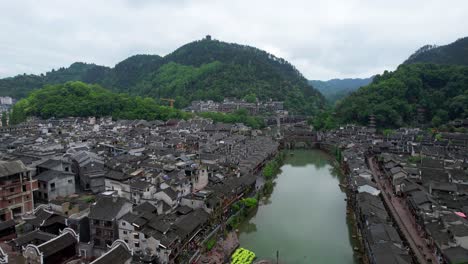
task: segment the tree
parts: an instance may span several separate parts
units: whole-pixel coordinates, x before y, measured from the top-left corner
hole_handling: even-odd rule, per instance
[[[8,112],[4,111],[6,112],[2,112],[1,115],[1,123],[3,127],[7,126],[7,118]]]
[[[244,98],[245,101],[249,103],[256,103],[257,99],[256,95],[253,93],[249,93],[251,94],[247,94]]]
[[[328,111],[324,111],[315,116],[310,118],[307,122],[313,126],[315,130],[328,130],[335,129],[338,127],[338,123],[335,117],[334,118],[334,113],[329,110]]]

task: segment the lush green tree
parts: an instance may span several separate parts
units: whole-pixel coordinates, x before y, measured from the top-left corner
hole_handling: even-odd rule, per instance
[[[323,111],[317,115],[313,116],[314,117],[309,118],[308,123],[313,126],[314,130],[327,130],[336,129],[338,126],[338,122],[334,115],[336,115],[330,110],[326,111]]]
[[[151,98],[133,97],[126,94],[121,94],[113,93],[97,85],[90,85],[80,82],[66,82],[68,83],[48,86],[33,92],[26,98],[19,101],[14,107],[11,115],[12,123],[18,123],[24,121],[27,116],[37,116],[43,118],[55,117],[59,118],[72,116],[77,117],[98,116],[113,116],[114,118],[127,119],[166,120],[172,118],[188,118],[190,114],[164,106],[158,105],[155,100]]]
[[[245,101],[249,103],[255,103],[257,100],[257,98],[255,94],[253,93],[249,93],[251,94],[247,94],[244,98]]]
[[[245,207],[249,209],[252,208],[256,207],[258,204],[258,203],[257,199],[253,198],[245,198],[241,200],[241,202]]]
[[[420,120],[420,110],[422,110],[423,123],[431,123],[437,127],[451,120],[468,117],[468,67],[464,66],[424,64],[412,64],[408,65],[400,65],[395,72],[385,72],[381,75],[375,76],[373,81],[370,85],[363,87],[338,103],[335,111],[341,122],[354,122],[366,125],[371,114],[375,116],[378,127],[384,128],[389,127],[397,127],[417,124]]]
[[[2,126],[7,126],[7,118],[8,112],[5,111],[5,112],[0,113],[1,115],[1,122]]]

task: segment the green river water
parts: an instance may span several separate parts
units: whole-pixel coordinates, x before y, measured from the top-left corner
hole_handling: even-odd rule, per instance
[[[279,175],[275,180],[276,185],[272,194],[266,201],[262,202],[253,216],[239,227],[240,232],[239,237],[241,246],[256,253],[258,259],[267,259],[276,260],[276,254],[278,250],[280,263],[293,264],[311,264],[315,263],[336,264],[352,264],[357,263],[354,258],[346,215],[346,196],[339,186],[339,174],[335,172],[331,164],[330,157],[318,150],[295,150],[289,152]]]

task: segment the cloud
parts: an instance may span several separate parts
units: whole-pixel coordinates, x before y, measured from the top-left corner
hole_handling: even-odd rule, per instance
[[[468,28],[462,26],[468,11],[468,2],[463,0],[443,1],[416,0],[412,1],[338,0],[319,1],[315,0],[294,0],[286,1],[264,0],[241,0],[231,1],[209,0],[180,0],[168,1],[156,0],[48,1],[22,0],[22,1],[0,1],[0,25],[2,32],[0,43],[0,78],[25,73],[42,73],[54,68],[67,66],[76,61],[82,61],[111,66],[131,55],[138,54],[155,54],[164,55],[186,43],[210,34],[216,39],[259,47],[291,62],[309,79],[327,79],[339,77],[366,77],[383,71],[393,69],[419,47],[426,44],[447,44],[467,35]]]

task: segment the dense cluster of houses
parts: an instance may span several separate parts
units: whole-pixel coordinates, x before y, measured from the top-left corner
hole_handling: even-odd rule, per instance
[[[278,152],[279,143],[257,131],[240,124],[223,124],[204,119],[156,121],[114,121],[109,118],[68,118],[66,119],[30,120],[27,124],[0,130],[0,253],[0,263],[14,263],[19,259],[28,263],[62,263],[74,261],[85,263],[171,263],[182,260],[188,261],[198,254],[206,242],[230,214],[230,205],[254,190],[257,176],[264,164]]]
[[[216,102],[211,100],[205,101],[193,101],[190,106],[186,108],[187,111],[194,112],[223,112],[225,113],[234,112],[240,109],[244,109],[248,111],[251,115],[256,115],[262,113],[274,113],[278,111],[284,111],[284,103],[281,101],[275,101],[271,100],[263,102],[258,101],[254,102],[248,102],[242,99],[229,98],[225,98],[222,102]]]
[[[413,263],[412,254],[408,245],[388,211],[383,199],[384,191],[379,188],[374,173],[369,169],[368,157],[376,157],[384,182],[389,183],[391,199],[401,199],[410,211],[414,220],[414,226],[436,258],[439,263],[468,263],[468,134],[458,133],[442,133],[434,135],[424,130],[401,128],[386,136],[375,135],[373,130],[365,127],[347,126],[334,131],[318,135],[323,147],[339,156],[346,170],[349,201],[354,211],[364,246],[370,263]]]

